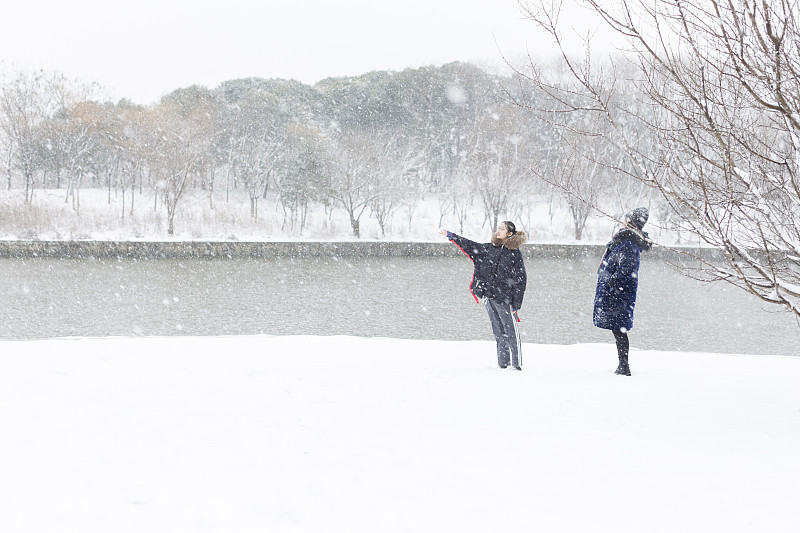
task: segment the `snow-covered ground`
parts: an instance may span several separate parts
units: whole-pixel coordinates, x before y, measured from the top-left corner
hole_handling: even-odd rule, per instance
[[[344,337],[85,338],[38,341],[0,341],[0,532],[152,532],[584,532],[796,532],[800,516],[800,358],[632,351],[632,377],[614,376],[615,357],[613,345],[524,345],[524,372],[496,369],[493,342],[443,342]]]
[[[311,204],[303,233],[286,216],[273,192],[260,201],[258,221],[251,218],[249,195],[238,191],[215,190],[212,197],[207,191],[189,190],[178,205],[174,236],[168,236],[166,212],[163,205],[154,201],[153,193],[146,190],[135,198],[134,211],[130,214],[130,198],[126,194],[124,215],[121,194],[101,189],[81,189],[79,205],[71,199],[67,202],[64,189],[36,189],[31,205],[25,204],[23,190],[0,190],[0,239],[77,240],[184,240],[273,241],[298,240],[331,241],[354,240],[347,213],[337,204],[330,213],[320,204]],[[361,240],[443,241],[437,230],[443,227],[457,232],[461,229],[458,219],[450,212],[442,216],[438,195],[427,193],[415,208],[409,226],[408,207],[398,206],[384,234],[368,209],[361,217]],[[557,198],[553,200],[540,196],[530,196],[520,213],[505,213],[502,218],[515,220],[518,228],[528,231],[530,243],[575,243],[573,223],[565,202]],[[480,201],[476,198],[468,212],[463,229],[464,234],[476,239],[488,239],[492,233],[491,223],[485,223]],[[598,216],[589,217],[581,242],[606,244],[613,232],[616,223]],[[676,241],[675,235],[659,228],[659,215],[653,207],[647,229],[661,243],[670,244]]]

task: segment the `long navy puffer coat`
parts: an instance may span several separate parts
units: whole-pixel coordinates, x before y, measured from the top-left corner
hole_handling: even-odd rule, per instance
[[[503,243],[497,241],[495,236],[490,243],[478,243],[448,231],[448,238],[474,261],[474,276],[470,288],[473,295],[477,298],[487,298],[508,304],[515,310],[519,310],[522,305],[527,282],[527,277],[522,254],[519,247],[527,241],[526,233],[518,230]]]
[[[641,252],[649,249],[651,245],[647,238],[647,233],[623,227],[612,239],[607,247],[599,268],[594,305],[593,321],[595,326],[600,328],[624,332],[632,329],[638,284],[638,275]]]

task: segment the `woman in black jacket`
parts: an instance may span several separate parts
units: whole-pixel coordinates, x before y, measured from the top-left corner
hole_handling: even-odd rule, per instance
[[[528,239],[524,231],[517,231],[513,222],[505,221],[500,224],[490,243],[477,243],[446,230],[440,232],[458,246],[474,263],[474,274],[470,289],[475,299],[484,298],[497,344],[498,365],[502,368],[508,367],[510,363],[514,369],[521,370],[521,343],[517,324],[518,320],[517,311],[521,308],[527,281],[526,272],[520,247]]]

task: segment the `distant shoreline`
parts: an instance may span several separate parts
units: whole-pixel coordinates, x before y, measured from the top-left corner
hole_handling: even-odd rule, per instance
[[[39,258],[77,259],[85,258],[152,259],[222,259],[278,257],[455,257],[463,254],[458,248],[447,242],[381,241],[273,241],[104,241],[84,240],[76,241],[0,240],[0,258],[8,259]],[[523,255],[528,258],[551,258],[558,259],[581,258],[600,258],[604,250],[603,244],[544,244],[532,243],[522,246]],[[722,257],[717,249],[700,249],[696,246],[670,248],[656,248],[645,254],[643,258],[675,260],[683,255],[678,250],[684,250],[694,255],[701,253],[704,259],[713,260]]]

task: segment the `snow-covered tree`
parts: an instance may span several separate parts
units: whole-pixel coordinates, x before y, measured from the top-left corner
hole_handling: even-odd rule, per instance
[[[379,181],[376,194],[370,204],[371,210],[379,224],[382,235],[385,235],[386,226],[391,219],[396,208],[401,205],[405,207],[409,228],[416,208],[425,188],[422,178],[424,159],[424,153],[417,141],[395,134],[385,132],[376,138],[381,151],[378,161],[377,177]]]
[[[285,139],[274,132],[257,131],[249,135],[238,137],[231,146],[231,152],[230,169],[238,184],[246,190],[250,199],[250,215],[254,220],[258,220],[258,201],[267,191],[270,178],[284,147]]]
[[[311,122],[291,125],[288,129],[286,146],[276,168],[276,185],[280,201],[285,213],[288,211],[290,226],[293,230],[298,222],[300,235],[305,228],[309,206],[312,201],[326,199],[324,179],[328,166],[329,139],[321,127]]]
[[[72,207],[78,213],[80,209],[80,189],[85,176],[98,168],[103,133],[101,129],[105,118],[105,111],[102,105],[90,100],[82,100],[59,110],[47,123],[47,149],[51,159],[55,161],[59,173],[63,172],[66,182],[65,203],[72,199]]]
[[[162,200],[167,212],[168,227],[167,231],[169,235],[174,235],[174,222],[179,204],[192,179],[207,170],[212,153],[212,139],[210,117],[207,111],[202,105],[189,109],[172,100],[166,99],[149,113],[144,154],[157,194]]]
[[[341,134],[333,144],[330,171],[328,177],[328,196],[343,207],[348,214],[354,238],[360,238],[360,218],[373,202],[381,193],[379,175],[384,146],[382,142],[372,135],[360,133],[358,134]]]
[[[508,213],[510,200],[517,193],[522,182],[529,177],[530,173],[526,149],[526,136],[518,109],[512,106],[503,104],[488,109],[477,122],[469,138],[469,145],[466,151],[466,171],[470,178],[471,187],[482,203],[485,218],[495,229],[498,225],[500,216]]]
[[[28,203],[32,200],[35,173],[41,164],[43,151],[46,141],[46,129],[44,125],[48,119],[60,106],[59,93],[67,81],[62,75],[53,73],[20,71],[0,85],[0,125],[7,143],[9,182],[12,167],[20,171],[24,180],[25,198]]]
[[[590,67],[591,47],[583,60],[573,60],[566,51],[558,19],[560,4],[542,0],[535,5],[524,4],[531,19],[562,46],[562,59],[577,80],[568,112],[600,115],[612,131],[606,137],[627,155],[628,165],[608,164],[653,188],[680,218],[680,228],[724,252],[724,262],[706,262],[699,273],[703,279],[727,281],[770,303],[780,305],[800,317],[800,21],[796,0],[662,0],[655,2],[632,0],[587,0],[583,2],[630,45],[628,55],[639,68],[630,93],[615,96],[614,75],[605,74],[606,82]],[[621,120],[637,121],[657,142],[658,150],[642,150],[628,130],[621,126]],[[565,94],[534,72],[529,79],[562,103],[567,101]],[[637,117],[630,106],[645,101],[652,109],[644,117]]]

